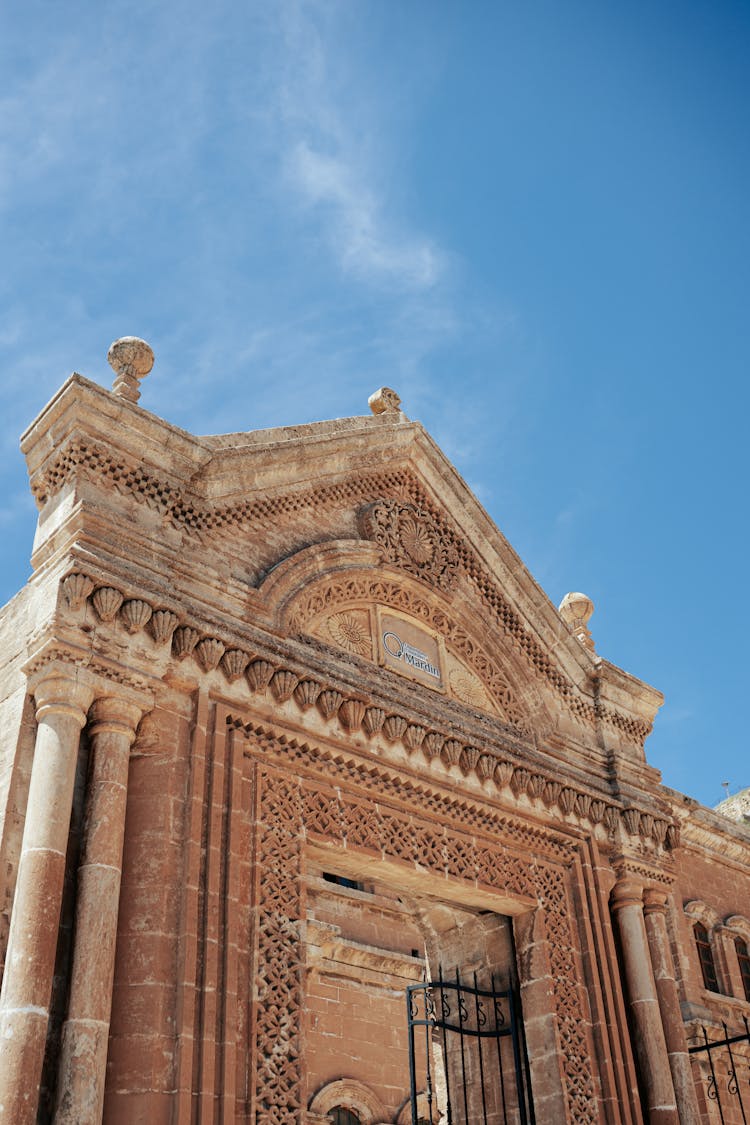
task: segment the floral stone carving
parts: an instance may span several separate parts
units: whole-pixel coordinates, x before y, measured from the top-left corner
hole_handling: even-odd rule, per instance
[[[430,584],[446,589],[452,588],[457,580],[459,564],[458,554],[453,545],[447,542],[434,518],[427,512],[417,507],[394,500],[381,500],[365,507],[360,513],[359,521],[361,533],[380,547],[386,559],[408,573]]]

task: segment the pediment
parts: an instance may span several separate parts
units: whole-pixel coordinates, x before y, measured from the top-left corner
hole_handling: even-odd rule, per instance
[[[447,681],[465,679],[465,698],[480,696],[475,676],[500,712],[516,706],[504,699],[495,670],[512,687],[519,712],[530,718],[535,730],[607,726],[622,743],[641,747],[661,698],[654,690],[598,659],[580,643],[454,468],[420,424],[398,412],[251,433],[195,438],[75,375],[22,439],[34,491],[41,513],[32,563],[37,569],[64,549],[58,526],[68,510],[56,500],[64,489],[77,498],[89,552],[109,561],[124,553],[124,567],[132,575],[140,557],[151,559],[143,571],[144,587],[157,571],[184,598],[221,606],[225,618],[266,609],[272,622],[279,612],[277,577],[309,551],[322,552],[343,541],[370,555],[365,570],[413,589],[456,630],[463,630],[475,659],[445,638],[446,656],[461,664],[446,671]],[[398,606],[369,595],[336,608],[339,613]],[[311,627],[318,642],[337,625],[315,620]],[[333,560],[320,560],[319,577]],[[442,637],[442,625],[433,623],[428,627]]]

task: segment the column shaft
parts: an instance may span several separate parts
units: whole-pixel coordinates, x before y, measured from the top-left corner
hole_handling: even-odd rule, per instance
[[[92,709],[91,758],[82,855],[78,871],[74,952],[68,1014],[63,1030],[55,1125],[99,1125],[102,1119],[117,928],[130,749],[141,710],[118,699],[97,700]]]
[[[666,923],[667,894],[662,891],[648,889],[644,896],[644,908],[645,924],[656,989],[681,1125],[699,1125],[701,1119],[698,1108],[695,1088],[685,1035]]]
[[[644,922],[641,885],[629,880],[617,882],[612,894],[612,908],[617,920],[626,978],[628,999],[635,1033],[635,1047],[646,1096],[648,1121],[652,1125],[679,1125],[679,1120],[664,1034],[651,964]]]
[[[4,1059],[0,1076],[0,1121],[15,1125],[35,1125],[39,1089],[46,1041],[65,869],[65,864],[80,734],[94,692],[76,678],[76,667],[52,673],[35,688],[38,726],[0,1004],[0,1042]]]

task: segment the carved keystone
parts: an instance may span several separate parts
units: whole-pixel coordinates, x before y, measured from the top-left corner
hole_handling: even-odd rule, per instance
[[[119,339],[112,343],[109,349],[107,358],[116,375],[112,393],[133,403],[137,402],[140,397],[139,383],[152,369],[154,361],[154,354],[149,344],[140,338],[127,336]]]

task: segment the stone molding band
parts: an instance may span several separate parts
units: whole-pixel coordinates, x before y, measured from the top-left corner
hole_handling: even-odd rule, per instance
[[[390,743],[400,743],[409,755],[418,751],[428,760],[439,757],[446,767],[458,766],[464,775],[474,774],[482,783],[491,782],[499,792],[509,787],[516,797],[525,794],[566,817],[571,815],[594,826],[601,823],[611,835],[619,828],[629,836],[650,840],[660,849],[671,850],[679,845],[679,825],[647,810],[610,803],[597,794],[561,784],[556,778],[526,767],[498,752],[489,752],[454,737],[449,728],[444,731],[427,726],[411,716],[378,706],[361,696],[346,696],[346,691],[296,670],[239,648],[229,647],[220,639],[182,622],[175,612],[137,599],[128,599],[115,587],[99,586],[88,576],[76,572],[67,576],[60,585],[72,610],[79,610],[90,599],[101,621],[114,626],[118,618],[129,633],[148,630],[156,646],[171,644],[171,654],[177,661],[192,659],[205,674],[218,669],[230,685],[243,678],[253,693],[265,693],[269,687],[276,703],[294,702],[302,712],[314,706],[326,721],[335,722],[344,733],[350,735],[361,730],[370,738],[381,736]],[[128,614],[127,606],[138,605],[137,614]]]

